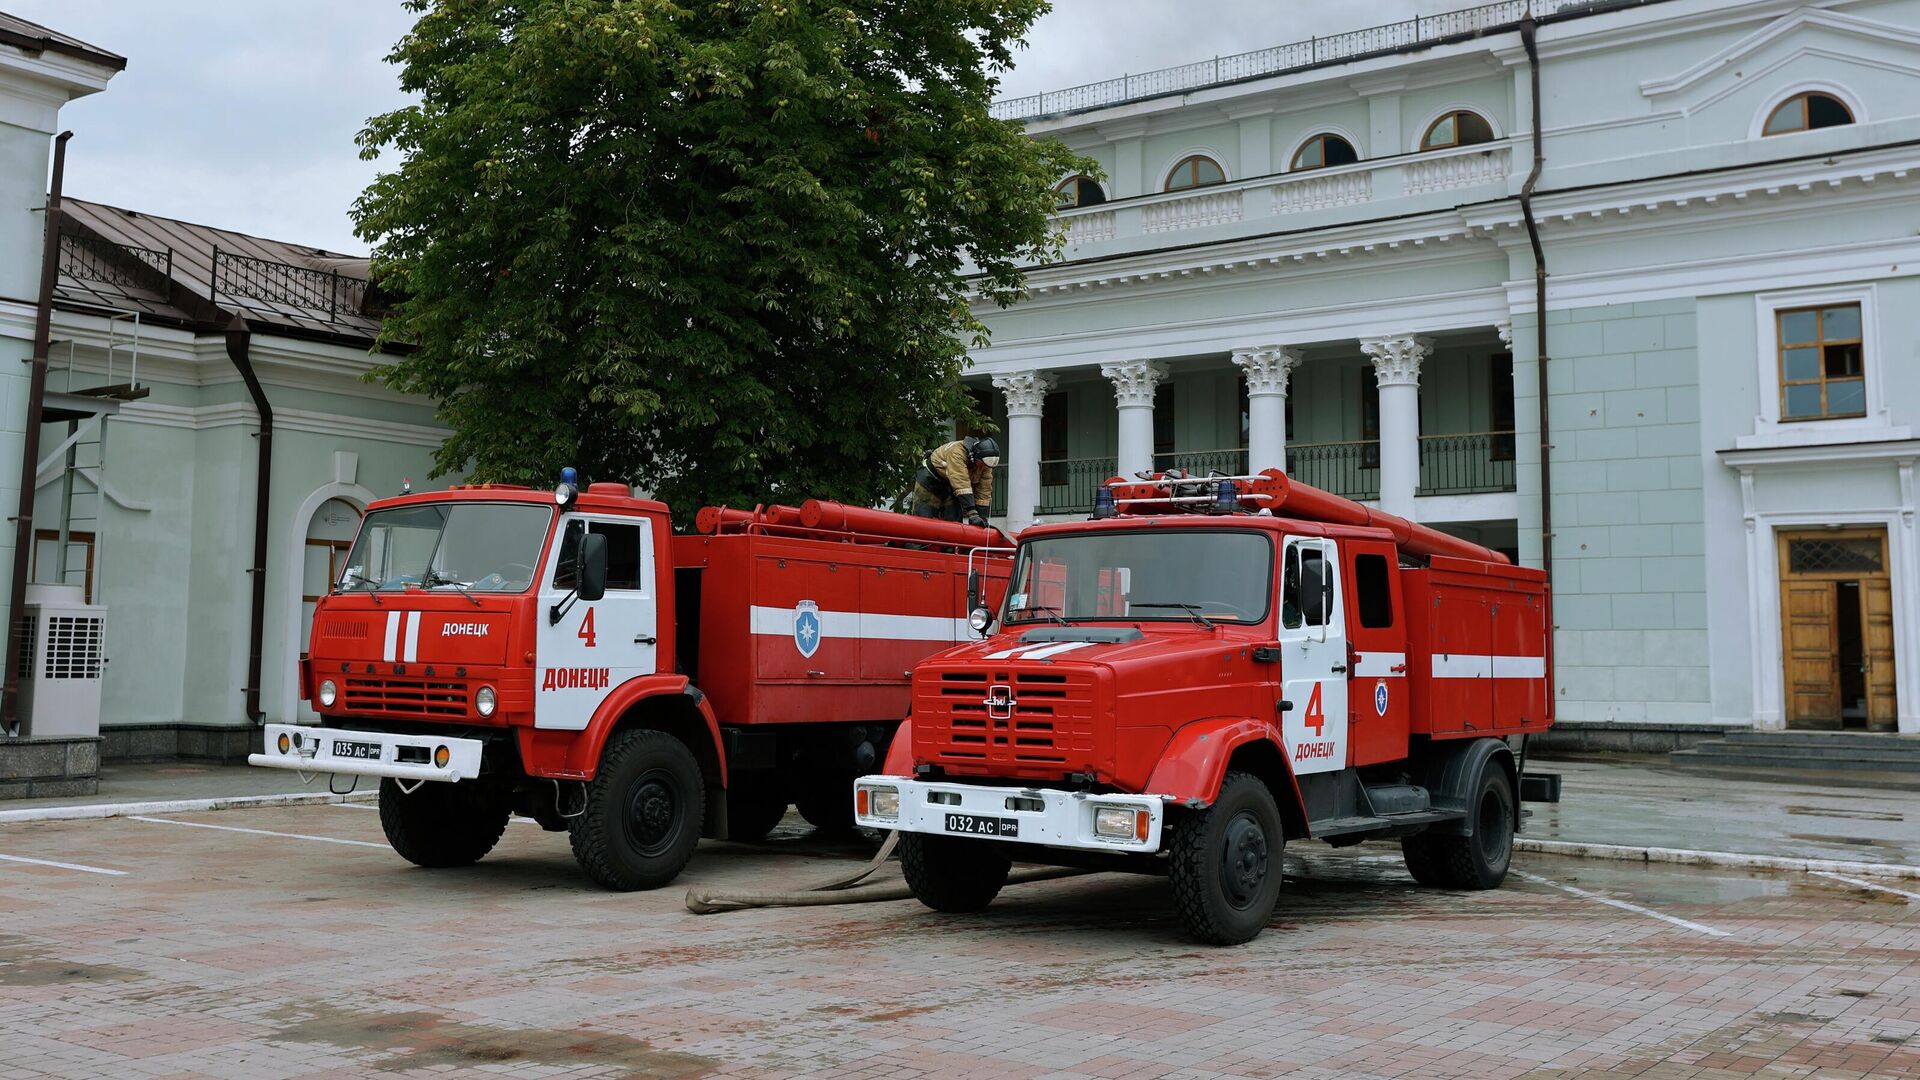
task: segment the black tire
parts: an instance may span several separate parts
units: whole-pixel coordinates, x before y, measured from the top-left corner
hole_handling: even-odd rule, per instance
[[[728,839],[737,842],[755,842],[763,839],[783,820],[789,805],[784,794],[755,788],[748,782],[728,788],[727,792],[728,822]]]
[[[854,803],[854,782],[856,777],[851,774],[828,773],[802,785],[796,793],[794,803],[800,814],[819,834],[827,836],[842,836],[852,833],[855,826]]]
[[[898,847],[905,879],[916,898],[926,907],[945,913],[966,913],[984,910],[1004,887],[1012,862],[995,841],[903,833]]]
[[[1472,837],[1424,834],[1402,838],[1403,855],[1410,874],[1424,886],[1459,890],[1483,890],[1498,887],[1504,880],[1511,862],[1515,821],[1513,788],[1505,769],[1496,762],[1489,762],[1470,806],[1475,831]]]
[[[1170,820],[1169,875],[1181,921],[1191,936],[1208,945],[1236,945],[1252,940],[1265,928],[1277,903],[1283,879],[1282,854],[1286,837],[1277,804],[1264,782],[1251,774],[1231,771],[1224,777],[1217,800],[1205,810],[1183,810]]]
[[[570,842],[577,861],[591,879],[606,888],[622,892],[655,888],[671,882],[690,860],[703,828],[705,788],[699,766],[690,750],[677,738],[657,730],[629,729],[615,733],[605,747],[595,778],[587,784],[584,810],[570,823]]]
[[[380,821],[389,843],[400,856],[420,867],[446,868],[470,865],[488,854],[503,835],[510,816],[510,804],[496,788],[478,781],[423,782],[409,794],[392,777],[381,780],[378,804]]]

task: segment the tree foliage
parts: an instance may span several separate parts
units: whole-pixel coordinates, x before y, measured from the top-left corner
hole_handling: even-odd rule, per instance
[[[547,483],[562,465],[652,488],[683,512],[706,503],[752,504],[819,496],[868,504],[901,491],[917,453],[973,407],[959,384],[967,346],[984,332],[969,312],[969,286],[1004,304],[1018,296],[1024,264],[1058,255],[1051,187],[1062,175],[1094,166],[987,114],[997,79],[1046,0],[408,0],[419,19],[390,55],[417,103],[370,120],[359,138],[364,157],[399,156],[355,204],[357,231],[374,246],[377,282],[399,301],[383,338],[409,346],[380,375],[395,389],[433,396],[454,433],[438,453],[440,471],[470,470],[475,479]]]

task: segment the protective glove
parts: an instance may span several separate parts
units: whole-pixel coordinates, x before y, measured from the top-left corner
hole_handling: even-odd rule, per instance
[[[986,527],[988,523],[986,519],[978,509],[967,511],[965,520],[967,524],[978,527]]]

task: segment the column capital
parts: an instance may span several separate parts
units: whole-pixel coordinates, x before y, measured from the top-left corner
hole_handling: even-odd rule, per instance
[[[991,384],[1005,395],[1008,416],[1041,416],[1045,396],[1056,386],[1055,377],[1050,373],[1042,371],[1023,371],[992,375]]]
[[[1271,345],[1237,350],[1233,353],[1232,363],[1243,370],[1249,397],[1267,395],[1286,395],[1291,371],[1302,363],[1302,351],[1296,346]]]
[[[1165,364],[1157,361],[1136,360],[1104,365],[1099,370],[1113,384],[1117,405],[1123,407],[1152,407],[1158,385],[1168,377],[1168,370]]]
[[[1514,324],[1509,320],[1495,324],[1495,328],[1504,346],[1511,348],[1514,340]]]
[[[1361,350],[1373,361],[1379,386],[1406,385],[1418,386],[1421,362],[1432,352],[1433,341],[1419,335],[1362,339]]]

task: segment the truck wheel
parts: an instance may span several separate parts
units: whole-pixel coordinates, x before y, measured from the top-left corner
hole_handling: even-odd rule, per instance
[[[756,792],[730,786],[727,792],[728,822],[728,840],[738,842],[752,842],[762,840],[782,821],[789,805],[783,793]]]
[[[1270,919],[1281,889],[1284,828],[1273,796],[1262,781],[1248,773],[1230,772],[1224,778],[1217,801],[1205,810],[1181,812],[1171,820],[1169,876],[1181,921],[1189,933],[1201,942],[1218,945],[1242,944],[1258,935]]]
[[[853,798],[854,776],[850,774],[844,775],[828,774],[826,778],[805,784],[796,794],[795,805],[802,817],[822,835],[835,836],[851,833],[855,824]]]
[[[401,857],[421,867],[444,868],[470,865],[485,856],[503,836],[510,814],[510,804],[496,791],[476,781],[447,782],[427,781],[408,794],[392,777],[381,780],[378,803],[380,821],[391,846]]]
[[[1512,787],[1505,770],[1491,763],[1481,780],[1470,812],[1474,815],[1475,834],[1471,837],[1424,834],[1402,838],[1403,855],[1409,871],[1418,883],[1431,887],[1467,890],[1491,889],[1501,885],[1509,867],[1513,848],[1514,806]]]
[[[571,846],[579,864],[591,879],[608,889],[627,891],[655,888],[669,883],[689,861],[701,832],[704,814],[704,786],[699,767],[690,750],[675,737],[657,730],[631,729],[617,732],[607,744],[594,780],[587,784],[584,810],[570,825]]]
[[[994,842],[902,832],[899,847],[904,877],[916,898],[926,907],[945,913],[977,912],[987,907],[1004,886],[1012,863]]]

